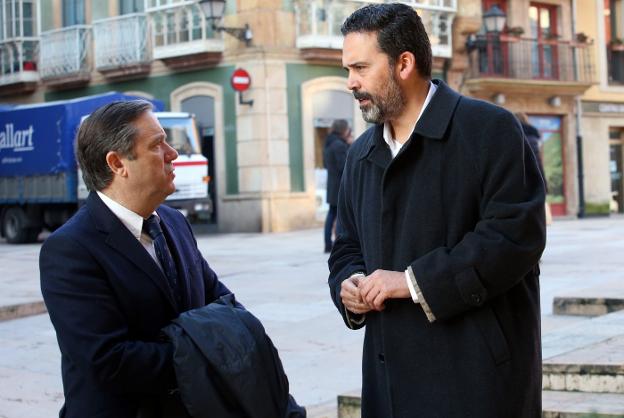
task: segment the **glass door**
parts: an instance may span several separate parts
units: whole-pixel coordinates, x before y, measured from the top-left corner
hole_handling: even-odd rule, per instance
[[[558,37],[557,20],[557,6],[535,3],[531,3],[529,10],[530,35],[533,40],[531,51],[531,65],[533,78],[544,79],[558,79],[558,50],[557,41]]]
[[[567,211],[564,186],[565,182],[565,166],[563,157],[562,128],[562,121],[560,116],[529,116],[529,122],[538,129],[541,136],[542,146],[542,156],[547,186],[547,201],[550,205],[553,216],[559,216],[566,215]]]

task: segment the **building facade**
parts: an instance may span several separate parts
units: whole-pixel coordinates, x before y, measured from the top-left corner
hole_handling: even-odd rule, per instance
[[[605,214],[610,212],[624,213],[623,152],[624,146],[624,2],[620,0],[597,0],[595,1],[579,1],[578,28],[594,39],[597,47],[595,53],[597,81],[581,98],[581,133],[583,138],[584,176],[585,193],[587,209],[596,213]]]
[[[252,35],[250,43],[217,29],[207,20],[196,0],[0,0],[0,67],[0,101],[10,103],[37,102],[71,98],[110,91],[118,91],[162,100],[168,110],[194,112],[199,123],[202,139],[212,172],[210,185],[216,205],[216,222],[222,231],[283,231],[317,224],[323,218],[324,188],[322,149],[324,138],[332,121],[337,118],[348,119],[358,136],[366,128],[356,104],[346,86],[346,74],[341,65],[342,38],[339,29],[344,17],[367,3],[359,0],[226,0],[224,17],[215,25],[231,28],[249,28]],[[443,78],[452,54],[452,27],[457,8],[456,0],[405,1],[419,11],[431,36],[434,53],[434,73]],[[251,76],[251,87],[243,93],[235,93],[230,84],[231,73],[237,68],[244,68]]]
[[[454,57],[447,76],[452,85],[468,95],[490,101],[505,107],[512,111],[526,113],[530,122],[540,131],[542,143],[542,157],[548,189],[547,200],[554,216],[575,216],[584,208],[579,182],[579,161],[583,156],[577,152],[580,122],[580,98],[596,83],[595,62],[595,48],[591,40],[576,27],[576,12],[594,1],[546,0],[533,1],[529,0],[466,0],[461,2],[456,20]],[[486,30],[485,20],[488,15],[497,15],[503,18],[499,28]],[[594,184],[586,184],[586,189],[592,189]]]

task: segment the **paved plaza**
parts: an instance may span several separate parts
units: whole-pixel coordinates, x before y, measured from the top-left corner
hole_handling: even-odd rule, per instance
[[[261,319],[279,351],[291,384],[291,392],[302,405],[333,409],[338,394],[355,391],[361,386],[360,370],[362,331],[351,331],[346,328],[330,300],[327,284],[327,256],[322,253],[323,242],[321,229],[276,234],[215,234],[198,236],[198,243],[204,255],[221,279],[247,308]],[[555,296],[624,297],[624,218],[612,217],[580,220],[559,220],[549,227],[547,248],[541,263],[542,312],[545,356],[564,354],[566,344],[572,344],[565,330],[575,330],[575,342],[596,338],[590,332],[584,333],[583,326],[590,319],[576,316],[558,316],[552,314],[552,301]],[[0,418],[45,418],[55,416],[63,400],[60,373],[60,357],[52,327],[46,314],[0,321]],[[15,246],[0,242],[0,307],[35,304],[41,301],[39,286],[38,255],[40,244]],[[623,323],[611,331],[624,335]]]

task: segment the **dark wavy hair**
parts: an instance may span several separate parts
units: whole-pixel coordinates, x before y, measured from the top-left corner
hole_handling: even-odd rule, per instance
[[[357,10],[346,19],[341,28],[343,36],[353,32],[373,32],[377,34],[378,45],[381,51],[387,55],[391,64],[396,63],[400,55],[404,52],[411,52],[415,57],[419,74],[425,78],[431,78],[432,58],[431,44],[420,18],[414,9],[408,5],[397,3],[388,4],[371,4]]]

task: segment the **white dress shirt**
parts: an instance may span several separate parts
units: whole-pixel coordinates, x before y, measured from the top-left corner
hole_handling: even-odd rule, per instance
[[[144,218],[140,215],[130,210],[112,199],[100,191],[96,192],[103,202],[141,244],[162,270],[162,267],[157,257],[152,239],[147,233],[143,231],[143,226]],[[152,213],[158,217],[155,211]]]
[[[395,158],[406,141],[402,143],[393,138],[390,123],[384,123],[383,138],[388,145],[392,154],[392,158]],[[435,84],[430,81],[430,85],[428,93],[418,116],[410,133],[410,137],[412,135],[419,120],[432,98],[437,88]],[[419,302],[417,293],[406,269],[405,272],[405,276],[410,294],[415,304]]]

